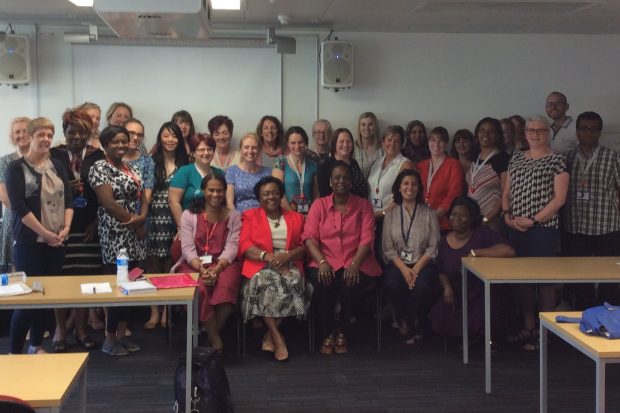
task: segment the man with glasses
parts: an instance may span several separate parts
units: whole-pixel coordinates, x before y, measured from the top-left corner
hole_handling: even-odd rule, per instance
[[[548,116],[552,120],[550,141],[550,145],[553,150],[565,154],[577,146],[575,124],[571,116],[568,116],[566,113],[569,108],[566,96],[560,92],[554,91],[547,96],[546,105],[546,112]]]
[[[599,144],[603,123],[600,115],[594,112],[584,112],[578,116],[576,124],[578,147],[567,153],[567,168],[570,176],[567,200],[563,213],[562,251],[564,256],[620,256],[620,208],[619,204],[620,176],[620,157],[617,152]],[[596,304],[594,287],[591,283],[566,286],[570,293],[575,293],[577,309],[581,310]],[[618,285],[604,283],[599,285],[599,302],[608,301],[618,302]]]
[[[308,148],[305,154],[318,164],[320,164],[330,156],[330,141],[332,133],[332,127],[330,122],[324,119],[320,119],[315,121],[312,127],[312,134],[315,147],[314,151]]]

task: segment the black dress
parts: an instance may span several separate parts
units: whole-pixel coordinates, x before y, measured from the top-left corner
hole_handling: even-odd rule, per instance
[[[330,186],[330,180],[331,170],[336,160],[332,156],[319,165],[317,172],[317,176],[320,196],[322,197],[330,195],[332,193],[332,189]],[[368,184],[359,165],[355,159],[352,159],[350,165],[352,173],[352,186],[351,193],[363,198],[368,198]]]

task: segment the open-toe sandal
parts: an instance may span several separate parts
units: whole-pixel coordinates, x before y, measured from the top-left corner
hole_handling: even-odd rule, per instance
[[[323,342],[320,349],[320,353],[323,354],[330,355],[328,354],[333,354],[334,350],[334,338],[333,334],[330,334]]]
[[[66,340],[64,339],[55,339],[57,340],[53,340],[52,344],[53,352],[56,353],[62,353],[66,351]]]
[[[344,335],[344,334],[341,333],[337,335],[334,346],[334,352],[337,354],[345,354],[348,352],[347,341]]]

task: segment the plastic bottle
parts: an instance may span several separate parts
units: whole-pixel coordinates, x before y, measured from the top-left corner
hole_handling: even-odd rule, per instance
[[[121,248],[118,254],[116,262],[117,268],[117,277],[116,281],[118,286],[120,283],[129,282],[128,275],[128,269],[129,259],[126,248]]]

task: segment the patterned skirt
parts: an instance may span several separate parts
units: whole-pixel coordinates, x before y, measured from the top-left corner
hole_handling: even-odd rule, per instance
[[[294,316],[300,319],[305,318],[309,307],[313,289],[312,285],[306,281],[297,268],[291,267],[289,275],[283,275],[269,268],[264,268],[250,279],[244,279],[241,289],[242,302],[241,309],[245,322],[255,317],[267,317],[280,318]]]

